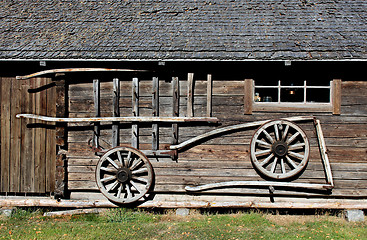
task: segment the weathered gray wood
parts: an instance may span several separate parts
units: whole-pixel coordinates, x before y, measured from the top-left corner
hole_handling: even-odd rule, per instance
[[[189,117],[193,117],[194,115],[194,108],[193,110],[194,104],[194,73],[188,73],[187,82],[187,116]]]
[[[199,208],[217,207],[230,208],[250,208],[281,209],[304,209],[306,205],[310,209],[366,209],[367,207],[365,200],[355,200],[333,199],[326,201],[322,199],[305,200],[294,198],[278,198],[276,202],[270,202],[268,197],[264,198],[244,197],[238,198],[238,201],[233,201],[233,196],[232,199],[216,196],[215,199],[206,196],[205,199],[195,196],[195,199],[191,196],[175,199],[171,198],[170,195],[161,195],[159,199],[145,202],[139,205],[140,208],[153,208],[157,207],[166,208],[176,208],[180,207]],[[40,199],[0,199],[0,207],[52,207],[75,208],[99,208],[120,207],[107,200],[60,200],[62,201],[46,198]]]
[[[342,95],[341,89],[342,81],[339,79],[334,79],[332,83],[332,97],[333,113],[335,115],[340,115],[341,111],[341,93]]]
[[[214,117],[209,118],[205,117],[145,117],[141,116],[133,117],[96,117],[72,118],[74,117],[68,118],[63,118],[43,116],[34,114],[17,114],[16,117],[19,118],[24,118],[35,119],[48,122],[61,122],[70,123],[75,122],[73,123],[88,122],[130,122],[128,123],[135,122],[165,122],[169,123],[180,122],[205,122],[216,123],[219,121],[218,118]]]
[[[254,91],[254,84],[252,79],[245,79],[244,84],[244,114],[252,114],[253,107]]]
[[[209,74],[207,76],[207,112],[206,116],[209,117],[213,116],[212,115],[212,90],[213,86],[211,85],[213,85],[212,76],[213,75]]]
[[[152,116],[154,117],[158,117],[159,115],[159,80],[157,77],[153,77],[152,86]],[[155,124],[152,124],[152,150],[156,151],[157,149],[158,151],[159,143],[159,126],[157,123],[153,123]]]
[[[314,189],[321,190],[330,189],[334,187],[328,184],[311,184],[303,183],[285,182],[263,181],[232,181],[230,182],[224,182],[208,184],[194,187],[190,187],[190,186],[185,187],[186,191],[193,192],[203,191],[216,188],[230,187],[243,186],[257,186],[278,187],[284,187],[299,188]]]
[[[134,117],[138,117],[139,115],[139,82],[138,78],[133,78],[132,89],[132,114]],[[132,124],[132,131],[131,144],[134,148],[138,148],[139,146],[139,129],[138,124]]]
[[[120,82],[118,78],[114,78],[113,81],[113,117],[119,117],[120,115],[119,105],[120,91]],[[115,147],[119,145],[119,127],[118,122],[114,122],[112,126],[112,147]]]
[[[173,96],[172,102],[173,108],[172,116],[175,117],[179,117],[180,96],[180,89],[179,80],[177,77],[173,77],[172,80],[172,98]],[[179,129],[178,124],[172,124],[172,144],[178,144],[179,133]]]
[[[100,116],[100,80],[98,79],[94,79],[93,82],[93,90],[94,108],[94,116],[97,118],[101,117]],[[100,124],[99,122],[95,122],[94,124],[93,141],[93,147],[95,148],[99,148],[99,142],[100,128]]]
[[[146,70],[142,70],[124,69],[116,69],[98,68],[69,68],[65,69],[54,69],[42,71],[27,75],[23,76],[16,76],[16,79],[19,80],[24,80],[49,74],[67,73],[80,72],[146,72]]]

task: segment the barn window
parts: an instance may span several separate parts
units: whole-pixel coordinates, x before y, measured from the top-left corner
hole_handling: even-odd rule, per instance
[[[300,81],[294,82],[287,80],[284,81],[280,80],[271,84],[264,84],[256,82],[256,80],[246,79],[245,82],[245,113],[250,114],[254,111],[260,111],[273,112],[277,111],[290,112],[331,112],[334,114],[340,114],[340,94],[341,80],[324,81],[318,81],[314,82],[305,80],[301,82]]]

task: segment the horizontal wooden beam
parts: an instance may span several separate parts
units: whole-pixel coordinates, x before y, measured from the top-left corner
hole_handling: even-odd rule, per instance
[[[227,208],[252,208],[275,209],[367,209],[367,202],[364,200],[352,200],[336,199],[330,200],[320,199],[311,201],[303,200],[278,200],[274,202],[257,200],[242,201],[228,201],[224,202],[220,201],[191,201],[187,202],[179,201],[154,201],[154,200],[141,203],[138,207],[141,208],[150,208],[154,207],[165,208],[178,208],[182,207],[189,208],[209,208],[213,207],[218,208],[218,207]],[[0,199],[0,207],[50,207],[73,208],[99,208],[120,207],[106,200],[66,200],[44,199]]]
[[[264,181],[230,181],[228,182],[224,182],[208,184],[203,185],[194,187],[186,186],[185,189],[186,191],[195,192],[208,190],[216,188],[230,187],[245,186],[252,186],[273,187],[283,187],[298,188],[309,189],[324,190],[331,189],[335,186],[333,186],[329,184],[323,184],[301,183],[286,182]]]
[[[171,117],[138,117],[140,116],[134,117],[102,117],[80,118],[61,118],[45,116],[38,115],[32,114],[17,114],[16,117],[18,118],[22,118],[35,119],[47,122],[65,122],[69,123],[76,122],[166,122],[171,123],[182,122],[205,122],[216,123],[220,120],[215,117]]]
[[[63,73],[67,73],[86,72],[147,72],[147,70],[143,70],[125,69],[117,69],[99,68],[67,68],[63,69],[52,69],[38,72],[23,76],[16,76],[16,79],[19,80],[24,80],[49,74]]]

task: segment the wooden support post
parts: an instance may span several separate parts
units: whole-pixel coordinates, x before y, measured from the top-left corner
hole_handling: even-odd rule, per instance
[[[173,77],[172,79],[172,83],[173,107],[173,114],[172,112],[173,117],[179,117],[179,113],[180,95],[179,80],[177,77]],[[178,134],[179,130],[178,125],[177,123],[173,124],[172,125],[172,144],[174,145],[178,144]]]
[[[154,117],[158,117],[159,115],[159,80],[157,77],[153,77],[152,88],[152,116]],[[152,149],[153,151],[158,150],[159,146],[159,127],[157,123],[153,123],[155,124],[152,124]]]
[[[189,117],[193,117],[194,115],[193,105],[194,103],[194,73],[188,73],[187,86],[187,116]]]
[[[120,115],[119,107],[120,91],[120,82],[118,78],[114,78],[113,81],[113,117],[119,117]],[[115,147],[119,145],[119,123],[117,122],[113,122],[112,129],[112,147]]]
[[[322,159],[325,171],[328,184],[329,184],[332,186],[334,186],[333,180],[330,163],[329,160],[326,146],[325,142],[324,137],[321,126],[321,123],[319,119],[316,119],[314,123],[315,125],[317,136],[318,143],[320,152]]]
[[[133,78],[132,87],[132,115],[135,117],[139,116],[139,82],[138,78]],[[139,147],[139,132],[138,125],[137,123],[133,123],[132,126],[132,134],[131,143],[132,147],[137,148]]]
[[[244,86],[244,114],[252,114],[253,101],[254,97],[253,80],[251,79],[245,79]]]
[[[93,82],[93,89],[94,105],[95,117],[100,117],[100,83],[99,79],[94,79]],[[94,124],[93,141],[93,147],[98,149],[99,145],[100,128],[100,124],[99,122],[95,122]]]
[[[336,115],[340,115],[341,113],[341,83],[342,83],[341,79],[334,79],[332,82],[332,98],[333,114]]]
[[[67,145],[66,123],[56,123],[56,150],[57,154],[56,159],[55,185],[54,194],[55,198],[61,198],[66,197],[67,188],[66,177],[66,157],[65,150],[67,149]],[[67,88],[66,83],[65,74],[61,73],[57,73],[54,79],[56,87],[56,117],[68,117],[67,110],[67,98],[68,100],[67,92]]]
[[[211,117],[212,115],[212,76],[213,75],[209,74],[207,76],[207,117]]]

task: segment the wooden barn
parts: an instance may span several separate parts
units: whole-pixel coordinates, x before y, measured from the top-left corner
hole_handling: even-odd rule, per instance
[[[367,209],[367,78],[365,72],[367,65],[367,3],[362,0],[321,1],[317,0],[289,0],[273,2],[256,0],[168,1],[72,1],[40,1],[1,1],[0,6],[0,93],[1,117],[0,206],[31,206],[100,207],[131,204],[139,207],[186,208],[229,207],[239,208]]]

